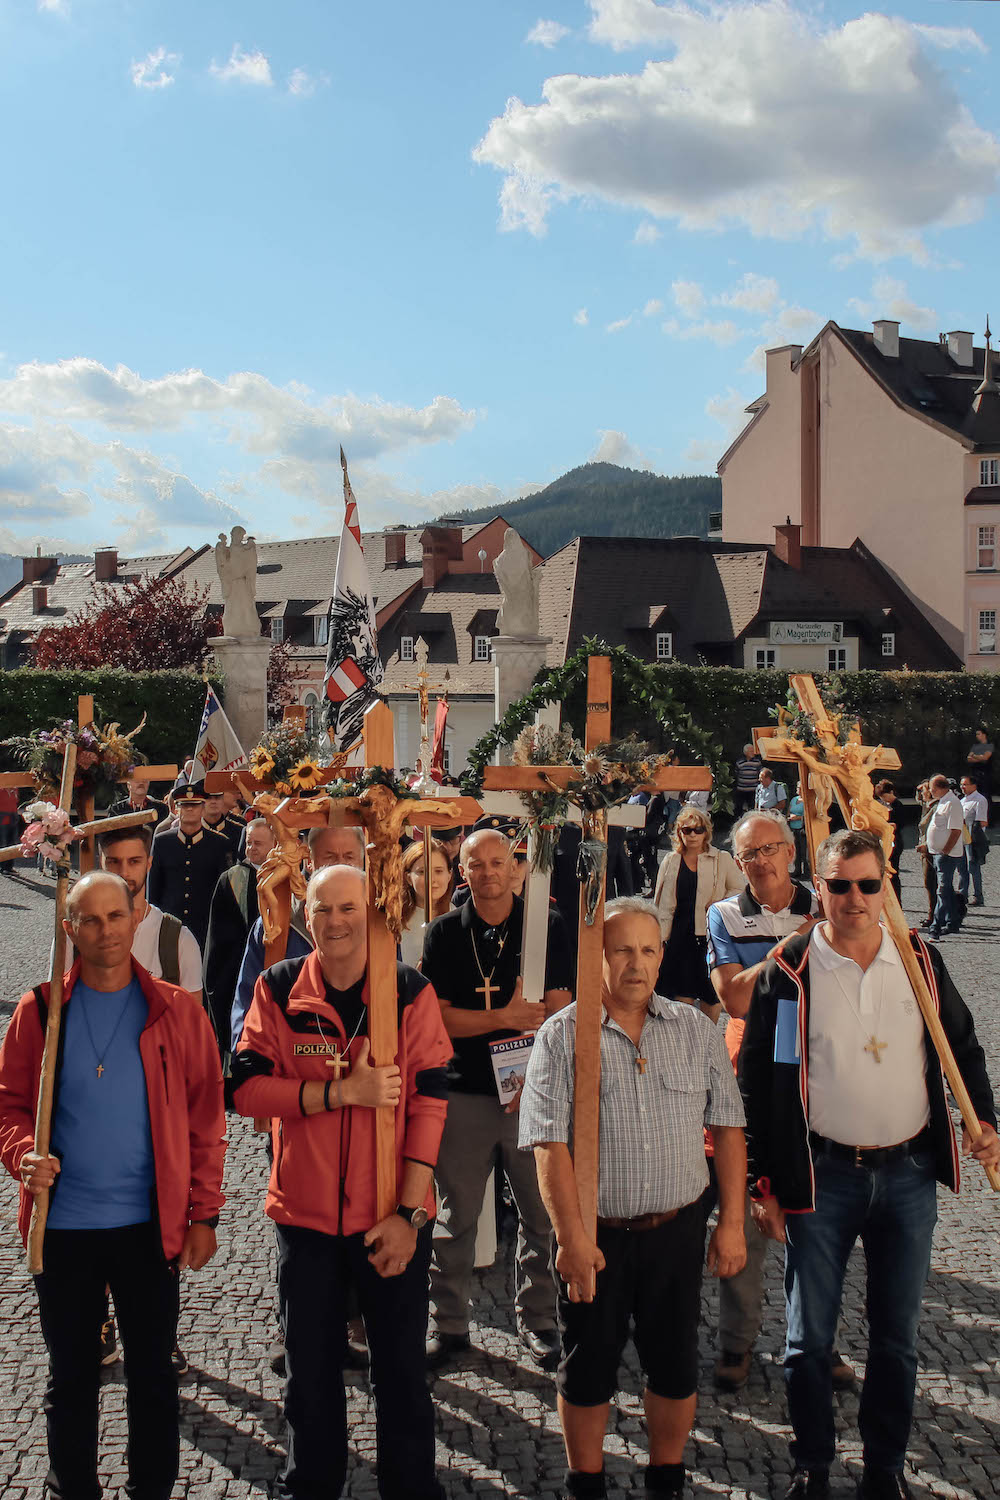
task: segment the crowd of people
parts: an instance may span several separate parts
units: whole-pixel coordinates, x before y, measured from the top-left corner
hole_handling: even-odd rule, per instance
[[[843,828],[821,844],[809,879],[802,802],[747,748],[736,768],[737,816],[719,848],[705,793],[669,800],[643,793],[647,827],[610,845],[603,955],[597,1236],[582,1215],[573,1154],[578,830],[564,829],[553,873],[540,1001],[525,1000],[521,985],[526,851],[518,825],[499,818],[436,833],[429,850],[418,836],[403,850],[403,920],[396,980],[399,1045],[393,1064],[371,1062],[365,837],[359,827],[317,827],[303,841],[306,895],[293,901],[284,959],[268,966],[256,884],[275,834],[234,792],[212,795],[183,777],[160,804],[137,771],[112,813],[151,811],[151,821],[99,836],[99,868],[72,885],[64,926],[70,944],[50,1152],[35,1153],[35,1113],[50,986],[32,982],[16,1009],[0,1051],[0,1159],[21,1185],[21,1230],[42,1194],[49,1203],[37,1303],[50,1363],[45,1397],[51,1492],[58,1500],[98,1498],[97,1409],[99,1366],[123,1347],[127,1368],[129,1494],[136,1500],[168,1500],[178,1473],[179,1271],[203,1267],[217,1250],[228,1110],[269,1124],[260,1190],[277,1244],[275,1341],[263,1355],[285,1376],[286,1460],[275,1493],[283,1500],[338,1496],[348,1473],[344,1364],[367,1361],[377,1409],[378,1483],[383,1500],[430,1500],[444,1494],[435,1470],[431,1374],[468,1357],[477,1233],[491,1171],[500,1172],[516,1224],[513,1317],[527,1358],[553,1374],[567,1461],[566,1496],[603,1496],[605,1432],[623,1349],[631,1333],[644,1371],[649,1460],[641,1478],[650,1497],[681,1497],[696,1400],[702,1270],[720,1278],[715,1385],[732,1393],[746,1386],[764,1314],[762,1288],[769,1241],[785,1252],[787,1390],[794,1468],[782,1496],[826,1496],[835,1449],[831,1393],[857,1379],[836,1348],[846,1259],[859,1239],[867,1261],[869,1344],[860,1411],[863,1497],[901,1497],[916,1378],[916,1335],[935,1219],[936,1182],[958,1189],[959,1154],[940,1071],[898,951],[880,920],[889,870],[878,838]],[[934,890],[926,938],[959,930],[965,901],[979,903],[989,805],[980,786],[993,750],[984,731],[958,798],[942,774],[928,781],[917,843]],[[981,1124],[961,1145],[983,1166],[1000,1164],[992,1093],[971,1017],[936,946],[910,938]],[[380,1218],[375,1201],[376,1111],[393,1110],[398,1205]],[[501,1088],[497,1049],[524,1039],[524,1075]]]

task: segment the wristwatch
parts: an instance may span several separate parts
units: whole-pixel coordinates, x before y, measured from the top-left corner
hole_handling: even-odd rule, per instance
[[[396,1213],[407,1222],[416,1230],[423,1228],[428,1223],[428,1212],[421,1206],[411,1208],[401,1204],[396,1207]]]

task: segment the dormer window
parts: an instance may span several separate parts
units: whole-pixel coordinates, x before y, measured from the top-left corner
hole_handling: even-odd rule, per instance
[[[313,617],[313,645],[324,645],[328,643],[329,631],[329,616],[322,615]]]
[[[285,621],[283,616],[272,617],[270,624],[270,637],[273,642],[283,642],[285,635]]]
[[[491,646],[491,638],[488,636],[478,635],[474,637],[474,660],[478,662],[487,662],[491,660],[492,653]]]
[[[673,639],[672,632],[658,632],[656,636],[656,661],[668,661],[673,659]]]
[[[399,655],[401,661],[414,661],[414,637],[410,635],[405,635],[400,637],[400,648]]]

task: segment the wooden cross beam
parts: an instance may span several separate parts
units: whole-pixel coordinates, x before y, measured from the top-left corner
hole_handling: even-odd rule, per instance
[[[895,752],[860,745],[860,733],[845,746],[839,746],[835,730],[811,674],[799,674],[789,678],[801,709],[811,718],[822,749],[818,756],[796,740],[785,740],[786,760],[797,760],[801,768],[829,778],[848,827],[875,832],[883,841],[883,849],[891,849],[891,830],[884,806],[875,799],[870,776],[871,769],[898,768],[900,762]],[[925,1025],[966,1128],[974,1142],[980,1138],[981,1126],[911,943],[909,927],[893,888],[885,883],[883,912],[886,926],[899,953]],[[985,1170],[992,1187],[1000,1192],[1000,1171],[989,1166]],[[809,805],[805,800],[807,829],[810,823]],[[815,847],[815,834],[810,842],[811,854]]]

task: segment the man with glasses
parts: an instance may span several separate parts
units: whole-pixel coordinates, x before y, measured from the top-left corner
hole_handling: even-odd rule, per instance
[[[730,1057],[736,1069],[754,984],[776,944],[793,933],[808,931],[818,908],[811,890],[791,877],[796,855],[793,835],[780,812],[749,812],[733,825],[730,840],[735,860],[747,883],[743,890],[708,908],[708,958],[712,985],[729,1017],[725,1040]],[[719,1355],[715,1368],[715,1386],[728,1392],[742,1388],[750,1373],[753,1346],[761,1327],[763,1276],[766,1242],[752,1230],[749,1196],[746,1207],[748,1261],[743,1271],[720,1284]],[[840,1381],[850,1385],[854,1375],[849,1366],[840,1365]]]
[[[847,1261],[860,1237],[866,1260],[869,1348],[859,1416],[865,1468],[857,1490],[864,1500],[903,1500],[912,1494],[903,1475],[915,1391],[917,1329],[936,1216],[936,1178],[958,1191],[958,1154],[943,1077],[896,946],[881,923],[886,862],[880,840],[868,831],[841,830],[818,849],[816,875],[825,922],[789,939],[763,969],[754,990],[739,1073],[748,1117],[749,1171],[758,1228],[785,1246],[787,1333],[785,1368],[795,1468],[785,1500],[829,1495],[828,1471],[836,1452],[829,1365]],[[982,1127],[976,1141],[963,1133],[963,1150],[984,1165],[1000,1163],[993,1098],[971,1016],[935,950],[913,933],[910,938]]]

